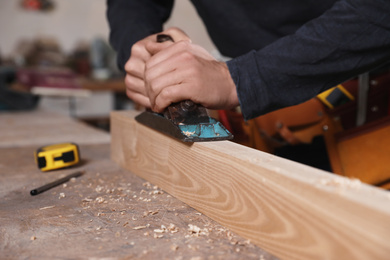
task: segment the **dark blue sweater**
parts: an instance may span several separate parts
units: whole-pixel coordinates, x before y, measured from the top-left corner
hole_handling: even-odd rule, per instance
[[[226,63],[237,87],[239,98],[244,117],[249,119],[274,110],[306,101],[324,90],[343,82],[361,73],[390,61],[390,0],[269,0],[191,0],[206,26],[211,38],[222,54],[234,58]],[[150,34],[160,32],[163,24],[169,17],[173,4],[173,0],[107,0],[108,7],[107,16],[111,27],[110,42],[118,52],[118,64],[122,68],[129,57],[132,44]]]

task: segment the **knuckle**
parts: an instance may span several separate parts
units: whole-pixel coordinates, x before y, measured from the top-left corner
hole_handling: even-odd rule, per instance
[[[160,89],[159,85],[160,87],[159,81],[158,79],[154,79],[150,81],[149,84],[149,88],[151,92],[151,94],[153,94],[157,92],[158,92],[159,88]]]
[[[185,41],[178,41],[176,44],[178,48],[185,50],[189,49],[191,44],[189,43],[191,42]]]
[[[166,28],[166,32],[169,32],[167,33],[171,32],[175,32],[179,31],[178,27],[172,26],[174,27],[171,27],[167,29]]]
[[[126,62],[124,67],[125,71],[131,74],[133,74],[141,72],[143,65],[140,61],[133,57],[129,57],[131,58]]]
[[[134,64],[130,58],[128,62],[126,62],[125,67],[124,66],[126,72],[133,71],[135,66],[134,65]]]
[[[166,88],[162,89],[159,95],[160,101],[161,99],[164,100],[171,100],[172,95],[173,93],[172,88]]]
[[[142,49],[143,51],[143,44],[140,42],[136,42],[136,44],[135,42],[131,48],[131,54],[137,53],[141,51]]]
[[[181,54],[181,60],[182,58],[184,62],[192,62],[195,58],[195,57],[192,53],[187,51],[183,51]]]

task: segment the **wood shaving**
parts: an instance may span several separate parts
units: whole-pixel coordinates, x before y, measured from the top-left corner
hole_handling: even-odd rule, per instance
[[[157,233],[167,233],[169,232],[173,234],[173,233],[177,233],[178,231],[178,229],[174,224],[170,223],[170,224],[167,228],[165,225],[161,225],[161,228],[159,229],[154,229],[154,232]]]
[[[59,195],[59,199],[64,198],[66,197],[65,193],[60,193]]]
[[[161,229],[155,229],[154,232],[157,233],[164,233],[168,232],[168,231],[165,225],[161,225]]]
[[[173,251],[177,251],[179,247],[178,245],[174,244],[170,246],[170,249]]]
[[[163,235],[159,235],[155,233],[154,234],[154,238],[158,238],[157,239],[164,237]]]
[[[327,179],[321,179],[319,182],[321,185],[334,187],[347,188],[357,189],[360,188],[361,184],[362,184],[360,180],[355,178],[331,178]]]
[[[98,197],[95,199],[97,203],[98,202],[100,204],[104,202],[105,201],[104,198],[100,197]]]
[[[154,229],[154,232],[157,233],[166,233],[167,231],[167,229]]]
[[[133,227],[133,230],[138,230],[147,228],[147,226],[136,226],[138,227]]]
[[[142,184],[144,185],[143,186],[147,188],[151,188],[152,187],[151,183],[147,182],[146,182]]]
[[[81,201],[84,202],[91,202],[94,200],[90,198],[85,198]]]
[[[54,206],[48,206],[40,208],[39,210],[44,210],[53,208],[56,206],[52,205]]]
[[[149,211],[143,213],[143,217],[146,217],[150,215],[155,215],[159,213],[159,211],[153,211],[149,210]]]
[[[183,134],[189,137],[190,137],[195,134],[195,131],[189,132],[191,131],[183,131]]]
[[[172,233],[176,233],[180,230],[173,224],[171,222],[167,229]]]
[[[202,229],[194,225],[190,224],[187,226],[189,226],[188,231],[191,236],[193,236],[197,237],[201,235],[207,235],[208,237],[209,233],[209,230],[206,228]]]

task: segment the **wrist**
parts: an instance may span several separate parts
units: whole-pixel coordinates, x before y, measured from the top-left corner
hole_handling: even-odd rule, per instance
[[[237,90],[237,88],[229,69],[228,65],[226,63],[222,62],[224,69],[224,76],[226,83],[227,89],[229,94],[228,95],[228,99],[227,103],[228,108],[234,108],[240,105]]]

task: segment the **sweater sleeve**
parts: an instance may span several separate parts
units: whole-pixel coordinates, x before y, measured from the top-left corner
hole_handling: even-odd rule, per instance
[[[301,103],[332,87],[364,72],[385,64],[390,61],[390,0],[340,0],[335,3],[332,8],[319,17],[305,24],[293,34],[280,39],[260,50],[250,52],[227,62],[232,77],[236,85],[241,108],[245,119],[250,119],[277,109]]]
[[[174,0],[107,0],[107,13],[106,13],[110,28],[110,43],[117,52],[118,58],[117,56],[118,67],[122,70],[124,70],[124,65],[130,56],[131,47],[136,42],[152,34],[162,31],[162,25],[170,16],[173,6]]]

